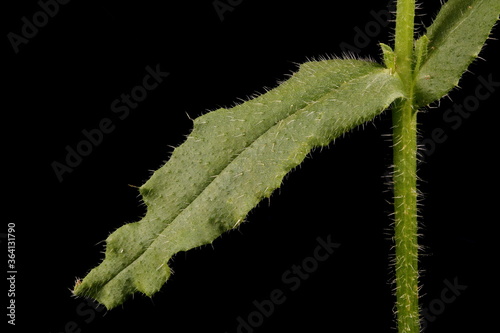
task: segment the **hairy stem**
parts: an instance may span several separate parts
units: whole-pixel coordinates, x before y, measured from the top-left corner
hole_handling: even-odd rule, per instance
[[[414,30],[415,4],[415,0],[398,0],[397,5],[396,21],[395,40],[395,63],[396,71],[399,75],[408,90],[412,88],[413,84],[412,76],[412,62],[413,52]]]
[[[398,0],[397,9],[395,49],[395,56],[396,72],[403,82],[407,98],[395,104],[393,112],[393,136],[394,144],[393,149],[394,171],[393,179],[394,185],[395,231],[396,263],[396,301],[398,333],[419,333],[418,278],[418,253],[417,230],[417,216],[416,161],[417,143],[416,112],[414,100],[414,84],[412,67],[415,7],[415,0]]]
[[[393,179],[394,183],[395,234],[396,260],[396,279],[397,315],[398,329],[400,333],[419,333],[418,282],[418,261],[417,224],[417,200],[416,177],[416,113],[410,100],[406,100],[396,105],[393,114],[393,129],[394,145],[393,149],[394,169]]]

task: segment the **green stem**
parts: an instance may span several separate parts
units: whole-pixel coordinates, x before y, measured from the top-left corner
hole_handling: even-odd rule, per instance
[[[418,256],[417,229],[417,204],[416,173],[416,116],[411,101],[406,100],[397,105],[393,111],[393,129],[394,145],[393,149],[394,169],[393,181],[394,185],[395,226],[396,272],[397,317],[399,333],[419,333],[418,282]]]
[[[396,21],[395,40],[396,71],[399,75],[407,88],[413,87],[412,72],[412,62],[413,52],[414,30],[415,4],[415,0],[398,0],[397,5]]]
[[[395,263],[396,273],[396,298],[398,333],[418,333],[420,329],[419,320],[418,293],[418,253],[417,230],[417,215],[416,160],[417,146],[416,111],[414,107],[414,84],[412,68],[415,7],[415,0],[398,0],[397,9],[395,44],[396,72],[403,82],[407,98],[396,104],[393,111],[393,149],[394,171],[393,179],[394,184],[395,236],[394,234],[396,251]]]

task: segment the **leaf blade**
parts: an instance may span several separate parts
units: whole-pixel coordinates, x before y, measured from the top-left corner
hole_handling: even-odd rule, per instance
[[[427,30],[426,37],[420,37],[429,39],[427,56],[420,66],[416,79],[416,100],[419,106],[425,106],[441,98],[458,85],[460,78],[470,65],[478,56],[493,27],[498,19],[500,12],[500,0],[449,0],[443,6],[432,25]]]
[[[326,60],[306,63],[287,81],[265,94],[230,109],[220,109],[194,119],[194,129],[184,144],[175,149],[168,163],[159,170],[139,189],[148,208],[145,217],[140,221],[122,226],[108,237],[105,260],[88,275],[73,291],[77,295],[93,297],[109,309],[121,304],[130,294],[139,291],[150,296],[159,290],[171,274],[167,262],[175,253],[210,243],[224,232],[236,227],[257,204],[279,187],[284,176],[301,162],[313,147],[324,146],[348,130],[374,117],[403,95],[400,80],[384,68],[376,64],[357,60]]]

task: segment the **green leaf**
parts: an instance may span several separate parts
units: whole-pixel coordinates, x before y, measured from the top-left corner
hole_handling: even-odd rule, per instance
[[[425,38],[429,39],[427,54],[425,60],[420,64],[420,68],[416,78],[416,99],[418,106],[424,106],[441,98],[458,85],[459,80],[472,61],[477,58],[481,50],[500,14],[500,0],[449,0],[442,8],[432,25],[428,28]]]
[[[110,235],[106,241],[105,260],[75,287],[74,294],[94,298],[109,309],[121,304],[131,293],[140,292],[150,296],[159,290],[170,276],[169,260],[175,253],[208,244],[224,232],[237,227],[253,207],[279,187],[284,176],[301,162],[313,148],[327,145],[335,138],[358,125],[375,117],[398,98],[403,97],[400,80],[380,65],[364,61],[335,59],[309,62],[301,65],[299,71],[278,87],[262,95],[230,109],[219,109],[195,119],[193,131],[182,145],[175,149],[169,161],[162,167],[139,189],[147,208],[147,213],[141,221],[123,226]]]
[[[382,43],[378,44],[380,45],[382,52],[384,64],[385,64],[386,68],[390,69],[391,73],[395,73],[395,55],[393,50],[389,45]]]
[[[428,36],[424,35],[415,42],[414,53],[414,71],[418,72],[421,68],[422,64],[426,59],[428,54],[428,47],[429,41]]]

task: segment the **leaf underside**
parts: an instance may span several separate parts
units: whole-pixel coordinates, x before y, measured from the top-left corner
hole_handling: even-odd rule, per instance
[[[372,119],[386,108],[396,99],[404,97],[400,80],[380,65],[368,61],[332,59],[304,63],[291,78],[267,93],[229,109],[220,109],[206,114],[194,120],[194,128],[184,143],[174,150],[169,161],[162,167],[139,189],[147,208],[147,213],[141,221],[124,225],[106,239],[105,260],[90,272],[84,280],[75,287],[74,294],[94,298],[109,309],[121,304],[127,297],[138,291],[150,296],[161,288],[171,273],[167,263],[174,254],[210,243],[224,232],[237,227],[252,208],[278,188],[286,174],[300,163],[313,148],[328,145],[332,140],[360,124]]]
[[[460,78],[472,62],[476,59],[489,36],[493,27],[498,20],[500,12],[500,0],[448,0],[443,6],[433,23],[427,30],[426,37],[421,37],[417,44],[424,38],[429,38],[428,48],[426,55],[419,66],[420,68],[416,78],[416,101],[419,107],[427,105],[441,98],[458,85]]]

